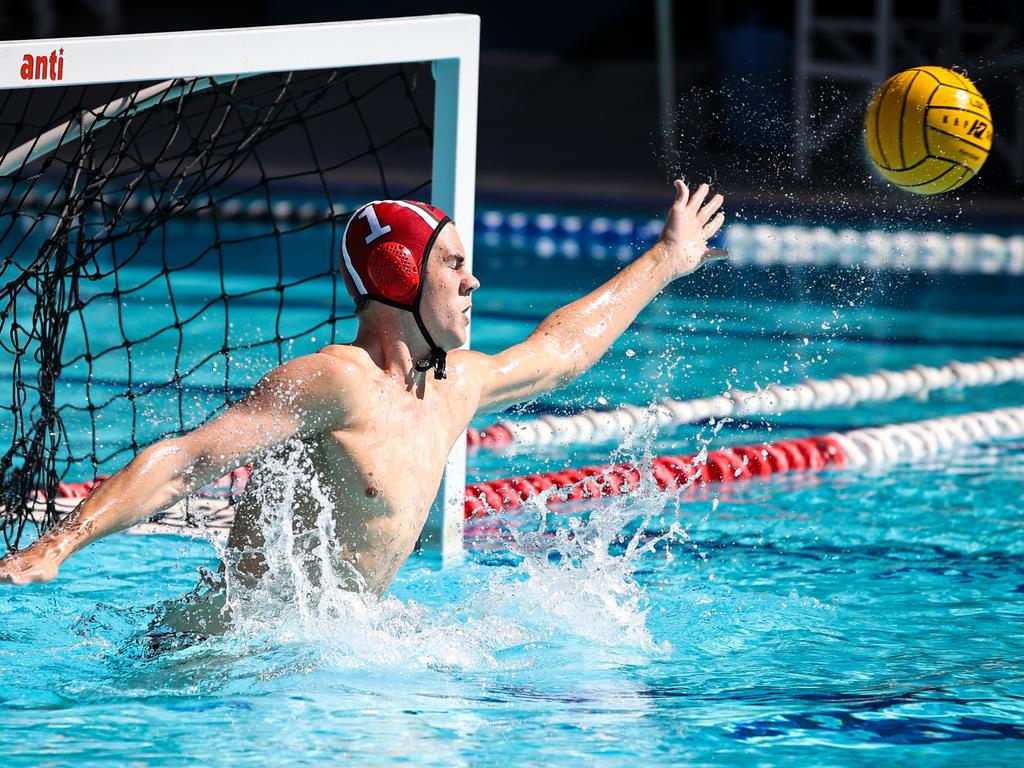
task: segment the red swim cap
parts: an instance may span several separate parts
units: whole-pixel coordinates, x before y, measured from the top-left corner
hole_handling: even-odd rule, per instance
[[[403,200],[381,200],[365,204],[352,215],[345,229],[342,244],[343,264],[359,296],[370,298],[401,308],[416,312],[425,260],[438,234],[449,219],[443,211],[422,202]]]
[[[422,279],[427,257],[438,235],[450,219],[443,211],[425,203],[403,200],[384,200],[367,203],[354,213],[346,226],[342,239],[342,261],[358,295],[411,312],[431,351],[428,358],[416,362],[415,368],[423,372],[433,367],[435,379],[445,379],[446,352],[434,342],[420,315],[419,308]]]

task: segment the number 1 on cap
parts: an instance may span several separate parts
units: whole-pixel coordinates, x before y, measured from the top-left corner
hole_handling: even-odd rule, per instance
[[[357,216],[366,219],[370,228],[370,233],[365,239],[365,243],[368,245],[380,237],[390,232],[393,228],[389,225],[381,226],[376,213],[372,204],[367,204]]]

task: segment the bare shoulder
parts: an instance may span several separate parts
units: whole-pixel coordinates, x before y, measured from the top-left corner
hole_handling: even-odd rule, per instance
[[[559,357],[549,351],[543,342],[532,338],[492,355],[465,350],[459,352],[459,361],[465,361],[465,378],[468,387],[474,388],[477,400],[476,410],[477,414],[498,412],[515,403],[530,399],[559,385]]]
[[[333,344],[323,348],[316,353],[299,358],[323,376],[334,382],[363,382],[376,373],[377,369],[372,360],[365,350],[350,344]]]
[[[448,353],[448,368],[450,372],[462,374],[458,378],[469,387],[482,387],[494,370],[495,357],[475,350],[459,349]]]
[[[497,368],[495,356],[473,350],[459,349],[448,353],[448,362],[449,380],[452,386],[460,390],[462,396],[470,405],[473,413],[479,413],[481,407],[490,399],[485,395],[496,374]]]
[[[332,345],[315,353],[294,358],[282,364],[268,373],[255,388],[253,393],[258,399],[268,395],[279,402],[291,404],[301,410],[317,411],[324,414],[333,413],[339,416],[357,410],[371,374],[371,364],[364,351],[345,345]]]
[[[448,353],[449,365],[461,365],[465,367],[467,373],[472,374],[486,371],[493,363],[493,356],[475,350],[465,349],[457,349]]]
[[[283,363],[271,371],[264,377],[264,381],[296,389],[315,389],[326,386],[333,389],[338,385],[354,383],[366,377],[368,373],[365,363],[359,358],[367,356],[360,350],[352,350],[342,345],[335,345],[314,353],[294,358]]]

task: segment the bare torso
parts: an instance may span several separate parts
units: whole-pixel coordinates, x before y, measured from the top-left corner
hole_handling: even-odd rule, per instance
[[[338,345],[324,349],[321,354],[355,362],[365,378],[361,401],[351,423],[342,429],[328,430],[293,440],[257,464],[243,498],[238,505],[228,545],[236,560],[238,575],[251,581],[261,577],[266,568],[263,552],[266,544],[262,518],[266,505],[288,503],[296,535],[311,532],[324,507],[330,508],[339,557],[351,565],[365,582],[359,586],[378,594],[385,591],[415,546],[440,483],[447,456],[474,413],[479,396],[477,387],[469,386],[457,353],[451,356],[447,380],[419,377],[412,385],[391,378],[374,366],[362,352],[348,346]],[[295,495],[282,500],[281,491],[290,482]]]

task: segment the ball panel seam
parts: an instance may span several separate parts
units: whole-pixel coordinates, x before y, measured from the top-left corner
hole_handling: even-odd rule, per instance
[[[906,166],[906,161],[904,147],[903,135],[905,124],[906,107],[909,100],[909,94],[916,80],[919,76],[921,72],[915,72],[908,85],[902,101],[899,122],[898,143],[901,166]]]
[[[898,185],[904,188],[913,188],[926,186],[936,182],[958,167],[964,167],[959,164],[952,164],[945,171],[932,179],[927,181],[914,184],[906,184]]]
[[[875,134],[878,144],[880,153],[883,163],[888,164],[888,160],[883,145],[880,127],[880,117],[885,97],[896,80],[898,76],[894,76],[887,81],[883,86],[878,99],[875,114]]]
[[[922,130],[926,156],[931,156],[932,152],[929,145],[927,128],[928,128],[927,120],[923,120],[922,123],[923,128]],[[929,104],[936,93],[943,84],[933,75],[931,76],[936,80],[937,84],[925,101],[925,104]],[[930,75],[932,73],[926,73]]]

